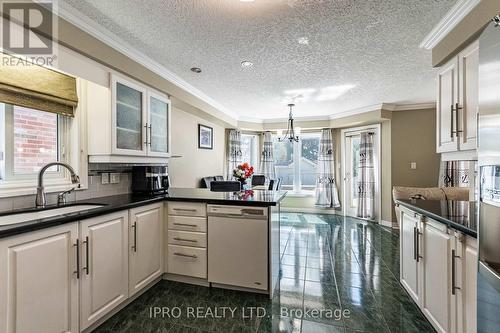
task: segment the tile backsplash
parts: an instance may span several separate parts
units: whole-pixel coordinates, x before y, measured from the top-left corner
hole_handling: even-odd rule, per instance
[[[131,173],[127,172],[120,173],[120,182],[116,184],[101,184],[101,173],[89,172],[90,175],[88,181],[88,189],[75,191],[67,196],[67,202],[69,203],[76,200],[83,200],[98,197],[123,194],[129,193],[131,186]],[[28,195],[24,196],[20,196],[4,198],[0,198],[0,212],[14,209],[18,209],[34,207],[35,199],[35,195]],[[57,193],[47,193],[47,201],[49,205],[57,203]]]

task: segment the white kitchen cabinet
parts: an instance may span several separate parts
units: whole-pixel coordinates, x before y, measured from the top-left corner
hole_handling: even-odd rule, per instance
[[[128,210],[80,221],[80,236],[82,243],[80,254],[82,268],[80,282],[80,330],[85,329],[102,317],[128,298]]]
[[[57,332],[78,332],[78,266],[77,257],[79,248],[78,233],[78,224],[77,222],[15,236],[0,240],[0,332],[10,333]]]
[[[105,87],[88,81],[82,80],[83,91],[87,115],[88,145],[89,161],[95,163],[164,163],[170,155],[171,149],[171,105],[168,96],[130,79],[114,74],[110,74],[110,87]]]
[[[182,202],[169,202],[167,206],[168,216],[168,241],[166,263],[166,271],[170,274],[178,275],[206,280],[207,276],[207,211],[205,203]]]
[[[401,221],[400,234],[400,279],[402,284],[417,304],[421,304],[422,288],[422,271],[419,250],[420,244],[416,243],[421,239],[420,229],[421,231],[421,216],[401,206],[400,207]]]
[[[129,295],[132,296],[157,278],[163,273],[163,203],[158,203],[141,207],[130,209],[129,214]]]
[[[442,67],[438,73],[437,82],[437,110],[436,114],[437,124],[437,153],[443,153],[475,150],[477,145],[477,118],[479,100],[478,97],[479,85],[478,81],[479,65],[479,45],[477,40],[466,48]]]
[[[457,103],[458,89],[458,63],[455,58],[440,69],[437,79],[437,109],[436,113],[437,145],[437,153],[456,151],[458,150],[458,139],[455,132],[456,124],[455,112],[454,109]]]
[[[478,262],[477,239],[467,236],[466,235],[464,243],[462,275],[462,283],[465,289],[462,293],[463,294],[463,298],[461,310],[461,316],[458,317],[463,319],[462,327],[464,333],[477,333],[477,284]]]
[[[477,148],[477,130],[479,103],[479,42],[477,41],[459,53],[458,57],[459,65],[459,94],[458,98],[459,116],[459,150],[473,150]]]
[[[438,222],[428,219],[425,223],[423,230],[423,245],[422,257],[423,278],[424,276],[421,301],[421,305],[423,312],[438,332],[456,332],[456,308],[457,302],[456,291],[456,275],[457,269],[455,263],[459,255],[456,251],[456,238],[453,232],[444,225]]]

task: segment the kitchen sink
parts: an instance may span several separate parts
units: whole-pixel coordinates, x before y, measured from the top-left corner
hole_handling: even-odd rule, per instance
[[[56,208],[34,211],[25,213],[9,214],[11,215],[0,216],[0,226],[8,225],[30,221],[39,219],[52,217],[81,211],[94,209],[99,208],[105,205],[93,204],[81,204],[79,205],[74,205]]]

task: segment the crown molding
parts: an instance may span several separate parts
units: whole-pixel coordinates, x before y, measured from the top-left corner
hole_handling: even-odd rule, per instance
[[[222,105],[169,70],[165,67],[132,46],[108,30],[100,26],[76,9],[63,1],[59,1],[58,16],[59,16],[100,41],[115,49],[136,62],[174,84],[199,99],[232,118],[238,121],[238,116]]]
[[[459,0],[441,20],[421,42],[420,47],[425,49],[430,50],[436,46],[454,27],[478,5],[482,0]]]
[[[436,105],[435,101],[430,103],[425,103],[405,104],[394,104],[394,108],[390,111],[398,111],[417,110],[435,109]]]

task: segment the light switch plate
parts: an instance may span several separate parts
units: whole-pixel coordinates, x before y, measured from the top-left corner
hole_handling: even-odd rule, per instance
[[[118,173],[111,173],[110,176],[110,183],[112,184],[116,184],[120,182],[120,174]]]
[[[414,170],[417,169],[417,163],[415,162],[411,162],[410,168]]]
[[[101,184],[109,184],[109,173],[102,173],[101,176]]]

